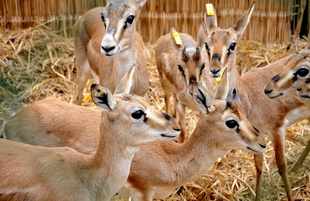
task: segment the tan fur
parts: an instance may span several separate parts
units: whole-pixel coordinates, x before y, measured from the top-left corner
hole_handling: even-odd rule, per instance
[[[144,96],[148,89],[149,84],[144,44],[140,35],[136,31],[136,24],[139,12],[146,0],[137,1],[131,0],[126,1],[120,0],[116,1],[108,1],[107,7],[99,7],[88,11],[78,20],[74,26],[74,38],[75,60],[75,65],[77,69],[77,76],[78,90],[77,103],[80,104],[83,98],[83,90],[88,79],[94,76],[96,82],[110,89],[113,93],[120,80],[129,70],[135,63],[136,69],[134,83],[131,92],[141,96]],[[127,23],[126,30],[124,27],[129,16],[136,16],[131,24]],[[116,47],[109,52],[103,52],[103,47],[107,48]],[[101,12],[104,16],[105,22],[101,19]]]
[[[258,132],[247,119],[242,108],[238,100],[231,100],[228,96],[227,101],[219,99],[213,101],[210,106],[206,108],[204,101],[210,102],[207,92],[198,85],[194,84],[195,89],[194,96],[200,96],[198,104],[202,113],[201,117],[195,129],[187,141],[181,144],[173,142],[169,143],[153,143],[143,146],[135,155],[127,182],[119,193],[121,194],[130,194],[134,201],[150,201],[154,198],[165,198],[178,187],[196,179],[208,170],[218,158],[223,156],[231,149],[240,149],[245,150],[251,153],[261,153],[264,149],[266,145],[263,135]],[[239,125],[238,127],[230,128],[225,123],[231,120],[235,120]],[[229,100],[233,102],[231,107],[226,105]]]
[[[138,151],[138,144],[159,140],[171,140],[177,137],[180,132],[180,127],[173,118],[151,107],[142,97],[126,94],[117,94],[113,96],[109,90],[97,85],[92,85],[92,99],[103,111],[95,110],[66,103],[53,99],[48,99],[34,104],[23,110],[5,124],[4,133],[8,137],[11,132],[21,135],[26,134],[29,143],[46,146],[68,146],[73,148],[65,148],[55,147],[51,148],[27,145],[23,143],[15,142],[5,139],[0,139],[0,200],[51,200],[68,200],[73,201],[84,200],[110,200],[126,181],[134,154]],[[15,128],[24,127],[16,133]],[[25,138],[20,137],[21,141]]]
[[[236,56],[235,51],[231,48],[233,43],[238,43],[239,39],[246,27],[254,8],[254,3],[249,9],[238,21],[234,27],[226,29],[222,29],[213,24],[216,16],[207,16],[208,20],[213,22],[210,26],[207,24],[208,37],[206,41],[207,45],[210,62],[210,74],[217,78],[225,66],[228,70],[228,79],[229,87],[236,88],[245,111],[248,118],[262,133],[270,135],[274,146],[277,162],[279,172],[283,179],[286,192],[289,200],[293,200],[289,181],[288,180],[287,166],[285,156],[285,149],[284,145],[285,137],[285,128],[293,123],[297,122],[309,116],[309,112],[298,98],[287,98],[279,100],[269,99],[264,93],[264,88],[268,81],[277,74],[282,71],[284,63],[287,57],[265,67],[251,70],[241,77],[237,71],[236,62]],[[257,172],[257,181],[256,200],[260,200],[262,184],[261,177],[263,162],[263,156],[262,155],[255,155],[255,159]],[[213,55],[218,54],[217,57]]]
[[[214,79],[208,75],[208,66],[209,66],[205,51],[201,50],[205,37],[205,33],[201,31],[196,40],[201,41],[197,45],[195,41],[190,35],[182,33],[178,33],[182,41],[182,45],[177,45],[173,36],[173,34],[177,32],[174,28],[171,28],[170,34],[167,34],[159,38],[156,44],[155,53],[155,57],[158,71],[160,76],[165,98],[166,108],[166,114],[172,106],[170,99],[170,95],[172,94],[174,101],[175,108],[173,108],[173,117],[176,113],[181,129],[180,142],[184,142],[185,138],[185,120],[184,122],[185,105],[194,110],[198,111],[199,109],[192,98],[192,85],[195,81],[206,87],[211,95],[213,94]],[[179,66],[184,71],[180,72]]]

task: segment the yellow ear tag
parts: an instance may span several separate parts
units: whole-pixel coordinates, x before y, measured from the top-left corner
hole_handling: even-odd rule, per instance
[[[177,45],[182,45],[182,42],[179,36],[178,32],[177,32],[173,34],[173,36]]]
[[[216,78],[216,82],[219,83],[221,80],[224,73],[226,69],[226,67],[225,67],[222,72],[221,76],[218,78]]]
[[[209,16],[213,16],[214,15],[213,8],[212,4],[206,4],[207,15]]]
[[[91,93],[89,93],[84,99],[84,100],[89,101],[91,98]]]
[[[105,94],[105,92],[103,91],[99,91],[99,95],[101,96]]]

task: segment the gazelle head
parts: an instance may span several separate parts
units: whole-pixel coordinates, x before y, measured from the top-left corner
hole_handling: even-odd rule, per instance
[[[297,88],[297,95],[301,97],[302,98],[309,100],[310,100],[310,78],[306,78],[308,79],[301,80]]]
[[[292,55],[286,60],[283,71],[272,78],[267,84],[264,91],[266,95],[270,98],[275,98],[283,96],[296,96],[296,90],[300,88],[299,83],[310,78],[310,48],[300,53],[296,53]]]
[[[101,45],[101,52],[106,56],[114,56],[120,52],[126,49],[130,48],[130,45],[135,38],[136,27],[137,17],[141,9],[147,0],[107,0],[107,4],[101,13],[102,23],[104,23],[105,29],[105,34],[102,40]]]
[[[94,83],[91,87],[91,96],[94,103],[105,112],[102,114],[108,117],[101,120],[104,121],[108,119],[111,124],[116,125],[111,127],[111,129],[115,128],[120,135],[119,137],[131,145],[134,146],[147,142],[161,140],[169,141],[177,137],[180,133],[180,127],[174,118],[150,106],[144,98],[134,95],[128,94],[133,83],[132,81],[135,69],[134,65],[127,74],[123,77],[113,95],[111,93],[108,89]],[[105,122],[102,122],[102,126]]]
[[[236,54],[235,50],[239,39],[241,35],[242,35],[248,24],[253,11],[255,2],[254,2],[248,10],[241,17],[233,27],[226,29],[220,29],[217,25],[216,13],[214,7],[214,15],[205,16],[206,28],[205,28],[208,35],[205,43],[205,47],[208,53],[210,64],[209,74],[214,77],[218,77],[221,75],[222,71],[227,66],[229,71],[230,65],[235,63]]]
[[[205,120],[217,130],[213,132],[218,134],[214,138],[211,136],[212,143],[214,143],[217,148],[224,150],[235,149],[239,149],[247,151],[253,153],[260,153],[265,150],[266,144],[264,137],[248,120],[241,104],[239,100],[235,89],[231,90],[225,100],[227,89],[227,70],[223,74],[223,78],[219,84],[215,96],[212,101],[204,87],[196,83],[194,84],[193,89],[193,97],[202,112],[205,116]]]
[[[186,47],[182,41],[182,45],[177,45],[173,36],[177,31],[172,27],[170,31],[171,41],[173,47],[178,56],[178,69],[181,75],[188,90],[187,90],[191,95],[192,93],[192,86],[194,82],[200,82],[201,76],[202,73],[205,67],[205,59],[201,50],[199,47]]]

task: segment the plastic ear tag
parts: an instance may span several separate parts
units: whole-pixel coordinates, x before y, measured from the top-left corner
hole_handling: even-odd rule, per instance
[[[214,15],[213,8],[212,4],[206,4],[207,15],[209,16],[213,16]]]
[[[103,91],[99,91],[99,95],[101,96],[105,94],[105,92]]]
[[[91,93],[89,93],[84,99],[84,100],[89,101],[91,98]]]
[[[177,32],[173,34],[173,36],[177,45],[182,45],[182,42],[178,33],[179,32]]]
[[[216,78],[216,82],[219,83],[221,80],[224,73],[226,69],[226,67],[225,67],[222,72],[221,76],[218,78]]]

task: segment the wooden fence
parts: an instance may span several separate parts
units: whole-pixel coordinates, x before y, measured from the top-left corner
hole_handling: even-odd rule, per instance
[[[203,19],[206,10],[205,3],[213,3],[217,12],[219,26],[223,28],[227,28],[234,25],[239,18],[249,7],[254,0],[148,0],[141,12],[138,20],[137,29],[142,36],[145,42],[154,43],[160,36],[169,32],[171,26],[174,26],[178,31],[188,33],[196,37],[199,25]],[[72,27],[76,19],[82,14],[93,7],[105,5],[105,0],[0,0],[0,27],[13,29],[20,28],[24,28],[45,22],[54,29],[59,30],[61,34],[67,37],[72,37]],[[308,0],[257,0],[251,20],[244,34],[243,38],[260,42],[264,44],[283,43],[289,42],[291,26],[294,34],[298,34],[301,26],[303,13]],[[291,17],[294,21],[293,26],[291,23]]]

